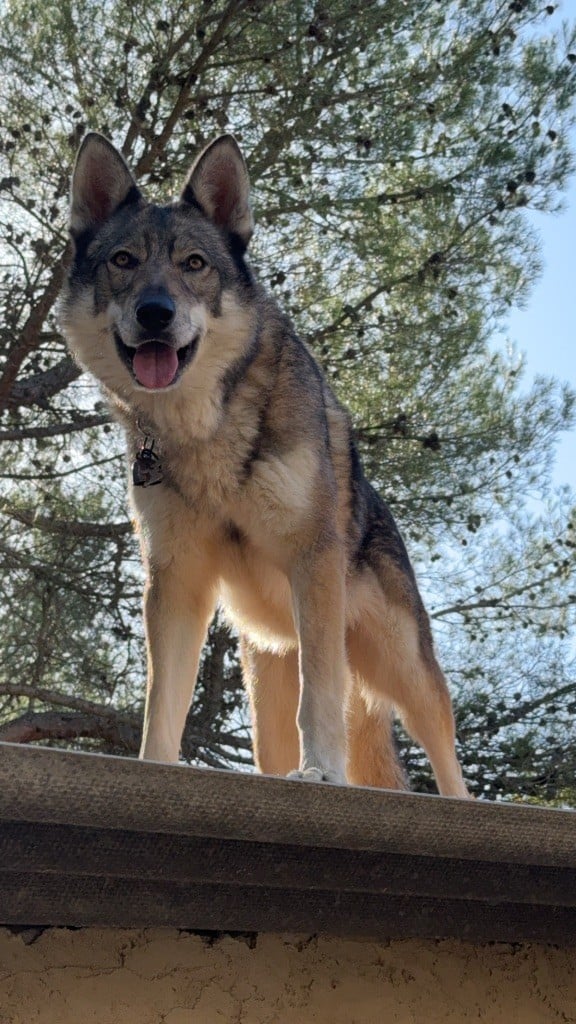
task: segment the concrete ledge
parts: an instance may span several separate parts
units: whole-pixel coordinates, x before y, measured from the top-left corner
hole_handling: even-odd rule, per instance
[[[462,801],[436,797],[299,783],[265,777],[137,762],[126,759],[0,744],[0,923],[33,925],[172,926],[189,929],[311,932],[380,938],[463,938],[470,941],[534,941],[576,946],[576,812]]]

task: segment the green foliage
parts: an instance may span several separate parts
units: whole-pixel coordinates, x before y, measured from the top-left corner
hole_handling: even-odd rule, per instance
[[[69,172],[78,143],[87,128],[103,131],[120,147],[149,193],[164,198],[176,191],[197,149],[222,131],[233,131],[248,155],[258,227],[252,251],[261,276],[289,310],[353,415],[368,471],[391,505],[409,541],[431,607],[443,658],[456,689],[464,761],[479,793],[547,799],[572,791],[576,741],[570,723],[574,607],[572,498],[549,492],[555,439],[574,419],[574,393],[552,379],[525,383],[517,355],[495,351],[494,340],[511,306],[524,300],[539,269],[538,248],[524,211],[555,209],[572,165],[568,144],[576,87],[574,28],[559,24],[554,5],[466,0],[438,3],[239,0],[144,0],[40,4],[35,0],[8,0],[2,15],[0,53],[0,473],[2,480],[0,615],[5,653],[0,678],[0,734],[134,750],[142,698],[141,572],[125,509],[125,475],[119,439],[93,386],[71,362],[57,328],[55,302],[64,273]],[[214,627],[184,746],[185,756],[219,764],[246,761],[245,718],[232,646],[221,627]],[[421,786],[428,785],[419,754],[406,744],[405,756]]]

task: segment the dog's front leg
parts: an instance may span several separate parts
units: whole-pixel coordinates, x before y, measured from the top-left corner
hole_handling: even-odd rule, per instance
[[[300,768],[289,776],[316,781],[345,782],[346,739],[345,726],[345,710],[348,675],[345,647],[345,566],[341,548],[331,545],[322,547],[301,557],[292,575],[292,590],[295,621],[299,639],[300,694],[297,720],[300,739]]]
[[[143,733],[140,755],[142,759],[170,762],[178,762],[182,734],[188,710],[192,699],[201,651],[215,607],[215,594],[203,578],[202,586],[194,587],[191,582],[196,574],[185,572],[183,566],[176,567],[173,561],[169,566],[154,571],[145,590],[144,606],[148,661],[148,680]]]

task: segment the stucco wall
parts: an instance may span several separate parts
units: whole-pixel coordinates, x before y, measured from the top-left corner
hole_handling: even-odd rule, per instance
[[[452,941],[397,941],[388,943],[271,935],[239,938],[225,935],[216,939],[170,930],[53,930],[16,934],[0,929],[0,1024],[266,1024],[444,1024],[485,1021],[495,1024],[538,1024],[576,1021],[576,952],[549,947],[496,945],[474,946]]]

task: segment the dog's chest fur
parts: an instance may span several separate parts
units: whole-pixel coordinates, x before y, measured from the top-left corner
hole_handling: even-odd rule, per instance
[[[150,497],[161,498],[164,504],[179,499],[186,520],[191,527],[212,532],[233,523],[247,536],[269,533],[279,540],[300,529],[312,497],[317,470],[317,454],[304,442],[283,453],[265,449],[255,454],[249,442],[235,435],[228,438],[225,432],[208,442],[181,442],[173,446],[160,439],[158,449],[164,477],[158,488],[134,489],[139,515],[145,519],[155,516],[156,501],[150,505]]]
[[[187,562],[204,565],[207,578],[214,580],[228,618],[238,629],[268,646],[296,642],[287,570],[302,542],[314,489],[314,456],[306,447],[298,448],[281,456],[268,451],[251,460],[249,477],[243,476],[238,469],[242,462],[242,446],[227,443],[224,436],[208,442],[181,444],[172,453],[169,444],[160,448],[165,477],[158,486],[132,489],[132,502],[137,514],[145,556],[153,566],[177,560],[183,568]]]
[[[212,436],[206,439],[194,437],[194,408],[189,409],[190,418],[184,429],[177,407],[172,425],[166,417],[160,429],[155,423],[130,424],[129,432],[129,452],[133,459],[145,433],[152,439],[162,467],[163,482],[154,487],[133,489],[133,500],[139,519],[146,528],[152,544],[159,520],[163,520],[171,507],[178,509],[176,532],[193,530],[199,535],[217,539],[223,549],[231,545],[234,549],[252,542],[264,550],[269,547],[275,561],[282,563],[282,548],[300,543],[315,490],[319,471],[318,451],[303,439],[281,446],[266,427],[266,409],[254,401],[239,390],[238,395],[221,414],[221,422]],[[274,405],[274,394],[268,393],[267,406]],[[249,380],[243,389],[250,390]]]

